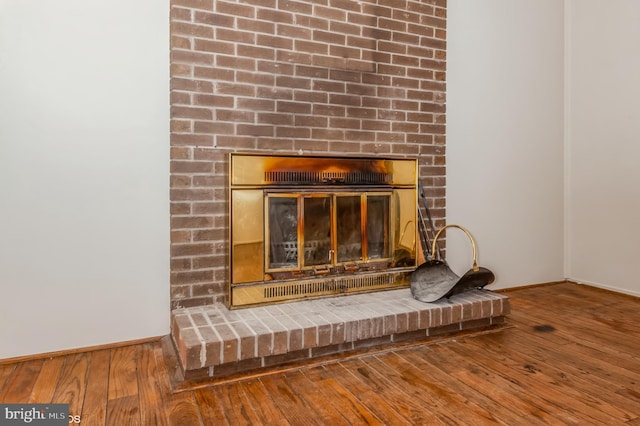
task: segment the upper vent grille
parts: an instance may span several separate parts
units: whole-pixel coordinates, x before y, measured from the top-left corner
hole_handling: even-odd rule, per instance
[[[388,173],[364,172],[325,172],[303,171],[265,171],[265,181],[269,184],[286,184],[307,185],[330,184],[359,185],[387,185],[393,183],[393,175]]]

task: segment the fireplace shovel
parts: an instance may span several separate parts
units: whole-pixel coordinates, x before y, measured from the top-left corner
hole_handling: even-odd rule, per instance
[[[451,224],[445,226],[438,231],[433,240],[430,259],[418,267],[411,275],[410,286],[413,297],[420,301],[429,303],[434,302],[444,297],[448,299],[452,296],[472,289],[481,288],[491,283],[496,279],[492,271],[477,265],[475,241],[468,230],[458,225]],[[443,260],[435,259],[437,240],[442,232],[448,227],[454,227],[463,231],[470,239],[473,251],[473,267],[461,277],[455,274]]]

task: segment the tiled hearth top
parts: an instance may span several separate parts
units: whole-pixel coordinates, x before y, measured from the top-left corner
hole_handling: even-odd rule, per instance
[[[393,343],[395,335],[399,337],[411,332],[427,337],[446,327],[450,332],[492,324],[491,318],[501,318],[509,312],[508,297],[485,290],[475,290],[433,303],[423,303],[412,298],[409,288],[311,300],[234,310],[229,310],[225,305],[210,305],[176,309],[172,313],[172,333],[184,371],[208,369],[208,376],[214,376],[214,369],[234,364],[236,369],[263,368],[279,356],[284,360],[296,358],[311,358],[331,349],[335,352],[355,349],[358,342],[382,341],[386,339]]]

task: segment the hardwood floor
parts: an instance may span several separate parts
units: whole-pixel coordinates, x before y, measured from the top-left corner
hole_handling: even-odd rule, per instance
[[[532,425],[575,424],[613,425],[618,424],[640,425],[640,299],[570,283],[561,283],[509,291],[512,309],[507,326],[497,330],[443,339],[430,343],[383,350],[221,383],[175,384],[175,359],[165,356],[162,346],[166,341],[0,365],[0,403],[69,403],[71,415],[80,416],[81,425],[239,425],[243,424],[310,425],[354,425],[479,424]]]

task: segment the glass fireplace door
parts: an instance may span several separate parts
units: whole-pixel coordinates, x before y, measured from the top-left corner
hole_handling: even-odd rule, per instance
[[[336,223],[337,245],[337,262],[340,263],[361,261],[363,259],[362,228],[362,196],[358,195],[338,195],[336,198]]]
[[[268,269],[278,269],[299,268],[298,240],[299,230],[299,197],[295,196],[270,196],[268,199],[268,229],[269,235],[268,258]]]
[[[390,197],[386,195],[371,195],[367,197],[366,206],[366,236],[367,240],[365,245],[366,251],[366,256],[369,260],[390,258]]]
[[[327,195],[321,195],[317,196],[306,196],[302,198],[303,202],[303,219],[304,258],[302,267],[309,266],[318,266],[330,264],[332,261],[332,249],[331,214],[332,198]]]
[[[316,193],[312,194],[268,194],[266,204],[268,252],[266,271],[313,270],[319,272],[340,265],[384,260],[390,257],[390,237],[391,194],[364,193],[358,194],[341,193],[335,194]]]

